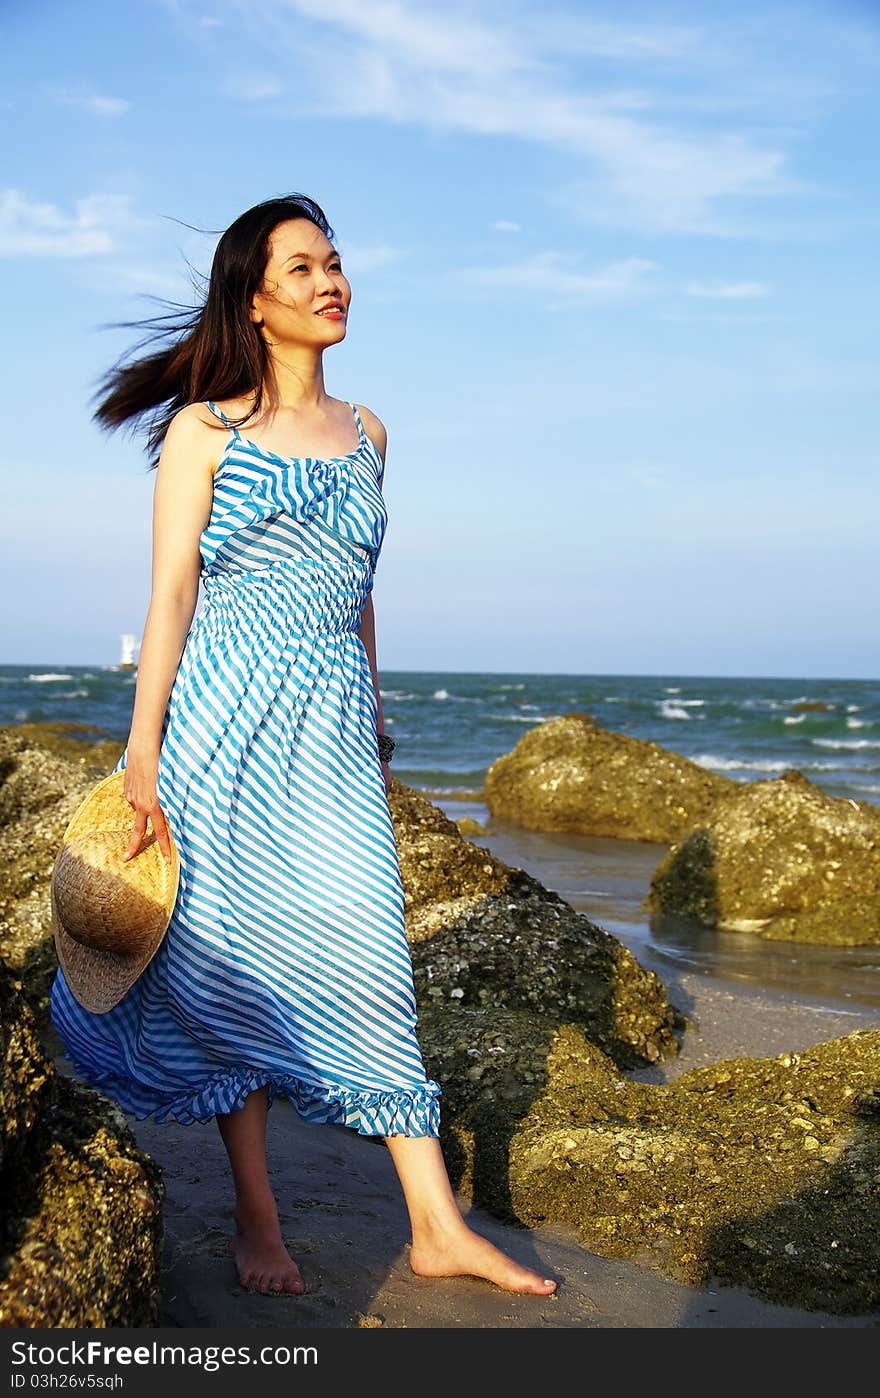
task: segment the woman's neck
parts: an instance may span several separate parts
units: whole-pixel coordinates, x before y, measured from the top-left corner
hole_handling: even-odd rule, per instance
[[[280,345],[269,348],[270,359],[265,382],[266,397],[275,410],[288,409],[295,411],[307,411],[321,405],[326,398],[323,371],[322,352],[304,346]]]

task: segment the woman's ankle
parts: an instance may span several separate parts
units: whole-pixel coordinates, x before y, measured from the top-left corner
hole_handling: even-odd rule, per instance
[[[234,1220],[238,1232],[256,1232],[281,1231],[276,1201],[271,1197],[237,1201],[234,1208]]]

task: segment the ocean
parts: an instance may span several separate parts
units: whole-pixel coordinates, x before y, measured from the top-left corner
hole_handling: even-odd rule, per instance
[[[607,729],[650,740],[735,780],[754,781],[796,768],[832,796],[880,801],[880,680],[739,678],[712,677],[398,671],[380,670],[385,727],[399,741],[393,760],[394,773],[404,782],[440,797],[476,799],[490,763],[513,748],[527,728],[569,712],[585,712]],[[128,735],[135,690],[135,673],[110,666],[0,666],[0,724],[56,721],[89,722],[123,747]]]
[[[640,905],[666,846],[583,835],[524,831],[491,818],[482,800],[483,776],[493,760],[512,749],[527,728],[562,714],[584,711],[605,728],[656,742],[709,769],[743,782],[767,779],[795,767],[830,795],[878,803],[880,796],[880,681],[839,679],[419,672],[380,670],[385,727],[398,739],[392,770],[403,782],[425,791],[450,818],[473,817],[485,831],[470,838],[512,865],[521,867],[617,937],[662,978],[678,1004],[688,1004],[695,979],[718,985],[751,985],[794,1002],[844,1013],[880,1009],[880,947],[829,947],[766,942],[747,934],[720,933],[676,919],[650,918]],[[135,691],[135,674],[109,666],[47,666],[0,666],[0,723],[67,721],[94,724],[122,747],[127,740]]]

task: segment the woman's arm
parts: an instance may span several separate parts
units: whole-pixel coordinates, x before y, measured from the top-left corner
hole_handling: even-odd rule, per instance
[[[126,857],[130,857],[140,847],[149,814],[163,853],[170,854],[165,820],[157,801],[156,787],[163,721],[198,597],[200,565],[199,539],[210,516],[213,497],[213,474],[217,453],[217,433],[203,420],[200,405],[192,405],[178,413],[168,429],[157,469],[153,501],[151,594],[138,663],[135,699],[126,760],[126,796],[138,815]]]
[[[376,649],[375,620],[372,591],[368,595],[362,612],[359,633],[368,657],[376,700],[377,722],[377,734],[384,733],[384,718],[381,699]],[[385,463],[387,447],[387,432],[381,420],[367,408],[358,405],[365,429],[376,447],[382,461],[382,468],[379,480],[380,490],[384,481]],[[390,790],[392,780],[388,763],[382,761],[382,769],[385,780],[386,790]]]
[[[381,700],[376,653],[375,626],[375,616],[371,591],[368,595],[362,612],[359,633],[368,657],[376,697],[377,719],[377,733],[384,733],[384,720]]]

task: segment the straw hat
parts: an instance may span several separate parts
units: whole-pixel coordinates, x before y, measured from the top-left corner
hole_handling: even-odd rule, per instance
[[[171,838],[171,861],[164,860],[151,822],[139,852],[126,862],[122,857],[131,837],[134,812],[124,796],[124,768],[97,783],[77,809],[65,833],[54,864],[51,882],[52,928],[60,966],[75,998],[84,1008],[99,1015],[108,1012],[122,999],[158,950],[166,932],[177,897],[180,873],[179,851]]]

